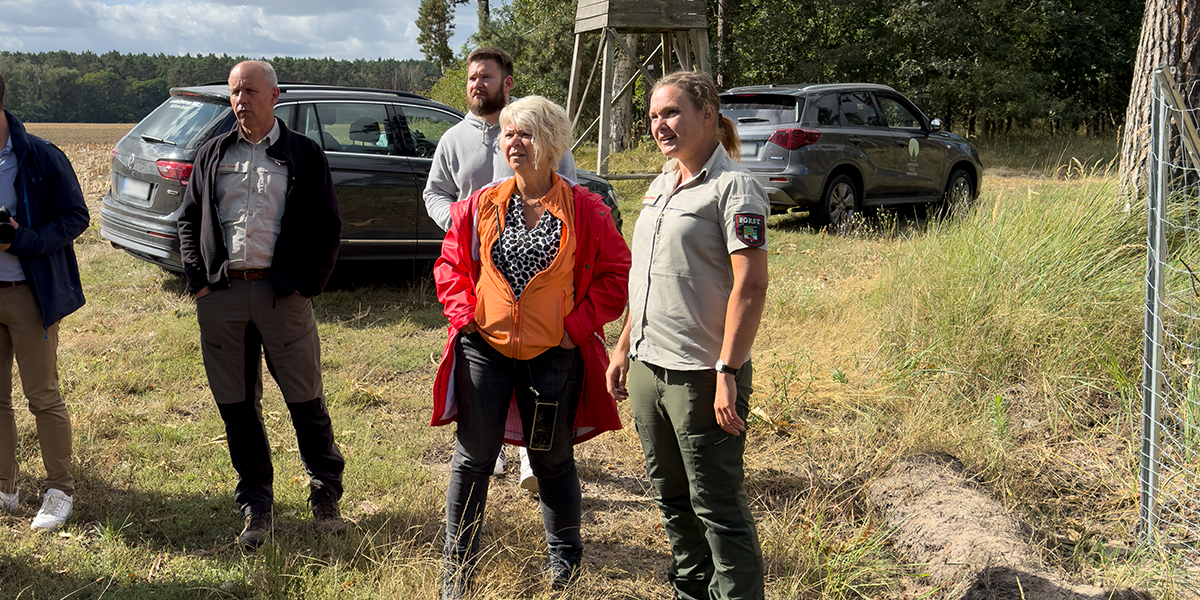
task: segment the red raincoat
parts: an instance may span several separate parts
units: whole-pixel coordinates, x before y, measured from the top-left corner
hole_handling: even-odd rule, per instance
[[[607,207],[598,196],[578,184],[573,189],[575,208],[574,232],[577,237],[574,277],[575,309],[564,317],[565,330],[580,348],[584,366],[581,395],[575,419],[574,443],[585,441],[605,431],[622,429],[614,398],[607,391],[605,375],[609,363],[603,331],[604,325],[620,317],[628,301],[628,277],[631,261],[629,247],[617,230]],[[453,223],[443,243],[441,255],[433,268],[438,297],[450,322],[449,334],[434,386],[434,406],[431,425],[440,427],[457,419],[457,406],[454,382],[455,345],[461,329],[475,317],[477,285],[481,268],[476,218],[479,198],[487,187],[465,200],[454,203],[451,208]],[[522,426],[514,397],[510,402],[505,428],[505,443],[524,445]]]

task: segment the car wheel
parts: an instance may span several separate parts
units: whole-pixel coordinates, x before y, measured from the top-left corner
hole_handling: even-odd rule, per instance
[[[949,179],[949,184],[946,189],[945,202],[950,210],[956,210],[967,207],[974,198],[972,181],[969,175],[963,170],[955,170],[951,175]]]
[[[819,207],[813,214],[814,225],[818,226],[831,225],[838,226],[849,221],[859,207],[859,192],[854,180],[848,175],[842,174],[833,178],[826,187]]]

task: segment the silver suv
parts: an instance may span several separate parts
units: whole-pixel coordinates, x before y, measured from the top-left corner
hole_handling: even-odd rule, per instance
[[[962,137],[942,130],[940,120],[927,118],[911,101],[890,87],[876,84],[849,83],[845,84],[748,86],[730,89],[722,95],[722,113],[735,121],[742,144],[741,161],[766,188],[774,211],[807,210],[814,225],[840,224],[865,207],[942,201],[967,203],[979,194],[982,170],[976,149]]]

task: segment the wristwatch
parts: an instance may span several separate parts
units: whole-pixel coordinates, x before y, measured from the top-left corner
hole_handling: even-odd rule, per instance
[[[739,368],[733,368],[723,362],[725,361],[718,359],[714,367],[716,371],[720,373],[724,373],[736,376]]]

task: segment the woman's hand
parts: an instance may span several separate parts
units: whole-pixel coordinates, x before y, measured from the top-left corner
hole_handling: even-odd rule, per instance
[[[629,367],[629,359],[627,353],[619,353],[614,351],[610,359],[608,368],[606,372],[606,381],[607,391],[618,401],[628,398],[628,393],[626,385]]]
[[[461,333],[466,334],[472,334],[478,332],[478,327],[476,321],[472,320],[460,330]]]
[[[737,436],[746,430],[745,422],[738,416],[736,409],[737,390],[734,375],[718,372],[714,408],[717,423],[727,433]]]
[[[560,343],[560,347],[569,350],[576,348],[577,346],[572,339],[565,329]]]

